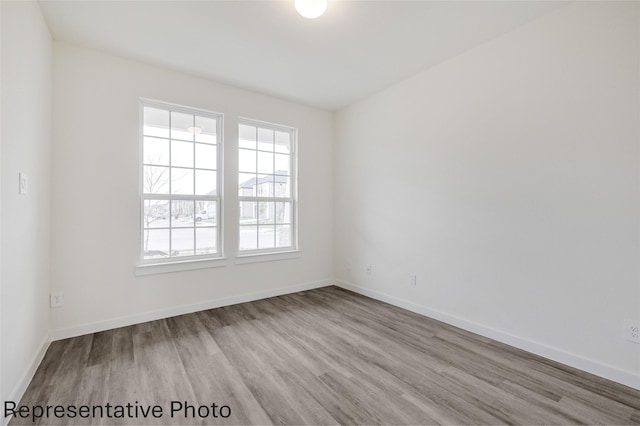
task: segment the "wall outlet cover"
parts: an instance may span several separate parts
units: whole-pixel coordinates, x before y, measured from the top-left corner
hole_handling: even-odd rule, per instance
[[[640,320],[624,320],[623,325],[624,323],[623,334],[625,339],[636,343],[640,343]]]
[[[50,295],[50,304],[52,308],[55,307],[59,307],[63,306],[64,302],[63,297],[63,293],[61,292],[52,292]]]

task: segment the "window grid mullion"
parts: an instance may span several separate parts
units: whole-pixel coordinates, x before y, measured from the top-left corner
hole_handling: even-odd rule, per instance
[[[208,195],[199,195],[177,194],[154,194],[146,193],[142,195],[143,199],[168,200],[178,200],[187,201],[191,200],[202,201],[219,201],[220,196]]]
[[[193,202],[193,243],[194,255],[197,255],[196,247],[197,247],[196,239],[197,235],[196,234],[197,224],[195,219],[197,214],[196,203],[195,199]]]
[[[259,127],[255,126],[256,148],[255,157],[256,155],[256,182],[255,189],[256,187],[255,193],[257,197],[259,190],[258,182],[259,180],[258,176],[259,176],[258,170],[259,172],[259,157],[258,153],[259,143],[258,135],[259,133],[258,128]],[[260,230],[260,206],[258,201],[255,206],[256,210],[256,247],[260,250],[260,240],[259,236]]]
[[[271,190],[271,197],[275,199],[275,188],[276,190],[275,175],[276,171],[275,164],[275,132],[276,131],[272,130],[272,137],[273,141],[272,146],[272,172],[271,179],[272,181],[270,186]],[[277,247],[276,242],[277,229],[275,217],[276,213],[276,204],[273,200],[271,204],[273,207],[273,227],[274,231],[273,240],[273,245],[275,249]]]
[[[193,158],[193,188],[194,196],[196,193],[196,172],[195,168],[196,164],[196,157],[195,134],[196,136],[195,130],[196,124],[195,122],[196,116],[192,114],[192,126],[194,129],[192,136],[193,140],[192,142]],[[196,202],[194,199],[193,212],[193,252],[196,256],[196,220],[195,220],[197,212],[196,209]]]
[[[172,112],[173,111],[169,110],[169,158],[168,157],[169,164],[169,195],[173,194],[172,193],[172,171],[173,167],[172,156],[172,141],[173,143],[172,134]],[[168,257],[171,258],[173,257],[172,243],[173,237],[173,232],[172,227],[171,216],[169,218],[169,250]],[[172,201],[169,197],[169,214],[171,215]]]
[[[239,196],[239,200],[241,201],[245,201],[249,202],[253,201],[258,202],[262,201],[263,202],[267,202],[271,201],[278,202],[293,202],[293,198],[287,197],[263,197],[243,196]]]

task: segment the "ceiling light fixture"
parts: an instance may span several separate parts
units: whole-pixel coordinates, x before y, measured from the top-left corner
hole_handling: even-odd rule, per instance
[[[187,130],[188,132],[194,134],[200,134],[202,131],[203,130],[199,127],[195,126],[191,126],[187,128]]]
[[[327,7],[327,0],[295,0],[294,5],[299,14],[306,18],[310,19],[314,19],[322,15],[326,11]]]

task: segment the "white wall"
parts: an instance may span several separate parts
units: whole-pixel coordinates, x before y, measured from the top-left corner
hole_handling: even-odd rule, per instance
[[[640,386],[640,345],[622,339],[623,319],[640,319],[639,232],[640,202],[639,169],[640,126],[639,5],[632,3],[583,3],[566,7],[348,107],[337,114],[334,155],[335,181],[335,275],[339,280],[362,291],[425,311],[529,348],[537,348],[597,372]],[[409,273],[417,273],[417,287],[408,286]],[[365,265],[373,265],[372,275],[366,275]]]
[[[327,284],[332,278],[332,224],[333,220],[332,173],[333,115],[327,112],[98,52],[62,43],[54,42],[54,133],[52,212],[52,288],[64,292],[64,307],[52,310],[52,328],[56,338],[186,310],[200,309],[209,302],[235,300],[238,296],[255,293],[267,294],[295,286]],[[133,276],[139,248],[138,142],[138,97],[143,97],[211,110],[224,113],[225,157],[225,245],[230,264],[226,267],[139,277]],[[298,259],[235,266],[233,256],[237,250],[237,120],[241,116],[292,126],[299,128],[299,241],[303,256]]]
[[[49,32],[36,2],[3,2],[0,6],[2,10],[2,42],[1,46],[2,66],[1,194],[2,214],[1,220],[2,234],[1,244],[2,262],[1,278],[2,286],[2,354],[1,358],[2,400],[18,398],[30,378],[31,370],[46,346],[49,328],[48,296],[49,292],[51,115],[52,73],[52,47]],[[18,172],[27,172],[29,180],[29,195],[18,195]]]

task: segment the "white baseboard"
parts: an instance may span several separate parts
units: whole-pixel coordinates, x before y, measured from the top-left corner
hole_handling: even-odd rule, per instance
[[[619,369],[609,365],[585,358],[536,342],[531,341],[514,335],[454,316],[428,308],[424,306],[374,290],[343,281],[335,281],[335,285],[343,288],[408,310],[443,322],[474,333],[509,345],[543,357],[593,374],[630,387],[640,390],[640,375]]]
[[[102,321],[93,322],[80,325],[51,331],[51,340],[53,341],[102,331],[180,315],[226,306],[258,300],[281,295],[333,285],[333,279],[301,284],[245,294],[174,307],[132,315],[115,318]]]
[[[51,341],[48,333],[43,339],[39,346],[39,348],[32,360],[27,370],[22,376],[8,397],[7,401],[12,401],[18,403],[24,394],[34,375],[39,366],[42,361]],[[6,417],[3,414],[1,423],[3,426],[8,424],[12,416]]]

